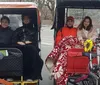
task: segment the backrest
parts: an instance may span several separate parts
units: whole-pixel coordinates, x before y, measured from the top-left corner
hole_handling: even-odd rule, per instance
[[[3,77],[9,76],[13,77],[18,76],[22,76],[23,74],[23,58],[22,53],[19,49],[15,48],[0,48],[0,52],[2,52],[4,56],[1,60],[0,58],[0,76]],[[8,53],[7,54],[7,55],[4,54]]]
[[[72,48],[74,49],[70,49],[68,52],[68,59],[67,63],[68,61],[67,69],[68,73],[78,73],[87,74],[89,71],[89,58],[86,56],[79,56],[78,53],[83,52],[85,51],[82,49],[78,49]],[[93,64],[97,64],[97,60],[95,57],[92,62]],[[75,54],[75,55],[74,56],[74,54]]]

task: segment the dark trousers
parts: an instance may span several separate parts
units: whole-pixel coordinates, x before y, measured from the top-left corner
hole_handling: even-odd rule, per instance
[[[37,79],[41,79],[42,80],[41,72],[42,70],[43,65],[43,61],[39,55],[39,49],[32,45],[27,45],[23,46],[17,45],[15,46],[13,46],[21,50],[23,54],[23,75],[25,80],[28,79],[33,79],[33,80]]]

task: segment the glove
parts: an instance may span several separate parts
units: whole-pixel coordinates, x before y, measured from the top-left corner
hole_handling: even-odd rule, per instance
[[[88,52],[82,52],[82,56],[85,56],[90,57],[90,53]],[[97,53],[91,53],[92,58],[93,58],[97,56]]]
[[[90,53],[86,52],[82,52],[82,56],[85,56],[89,57],[90,55]]]

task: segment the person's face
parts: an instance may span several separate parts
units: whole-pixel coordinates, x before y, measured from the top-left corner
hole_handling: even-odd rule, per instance
[[[1,25],[3,28],[7,28],[9,24],[7,20],[5,19],[4,18],[1,22]]]
[[[28,16],[24,16],[23,21],[24,24],[29,24],[30,22],[30,20]]]
[[[85,19],[84,23],[83,24],[86,29],[89,25],[90,23],[90,20],[89,19]]]
[[[70,20],[67,21],[67,26],[69,27],[73,27],[74,23],[74,21]]]

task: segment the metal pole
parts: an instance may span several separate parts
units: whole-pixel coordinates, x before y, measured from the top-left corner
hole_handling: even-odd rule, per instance
[[[92,54],[90,52],[90,59],[89,57],[90,61],[89,63],[90,63],[91,70],[93,68],[92,61]]]

